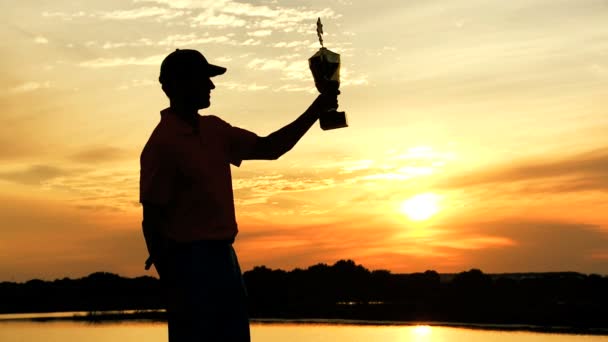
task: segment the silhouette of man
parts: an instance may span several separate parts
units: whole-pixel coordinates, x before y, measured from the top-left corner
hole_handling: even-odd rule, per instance
[[[195,50],[178,49],[167,56],[161,64],[159,80],[171,106],[161,111],[161,118],[141,153],[140,198],[143,208],[143,232],[150,256],[146,268],[153,262],[167,293],[169,342],[192,341],[250,341],[249,324],[246,305],[246,292],[237,258],[232,245],[237,234],[230,164],[239,167],[242,161],[256,159],[275,160],[291,149],[318,119],[320,114],[332,108],[337,108],[337,95],[319,95],[296,120],[266,137],[261,137],[247,130],[232,126],[215,115],[198,115],[198,110],[210,107],[210,91],[215,88],[210,78],[224,73],[227,69],[209,63],[201,53]]]

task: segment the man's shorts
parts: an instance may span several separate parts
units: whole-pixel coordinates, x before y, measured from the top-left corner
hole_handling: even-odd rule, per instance
[[[169,249],[167,275],[163,282],[168,293],[168,308],[169,342],[175,342],[221,342],[250,342],[249,323],[246,304],[247,294],[236,254],[230,242],[224,241],[197,241],[189,243],[173,243]]]

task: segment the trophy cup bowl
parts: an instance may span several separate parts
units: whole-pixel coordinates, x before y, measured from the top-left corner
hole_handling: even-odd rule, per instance
[[[313,76],[317,90],[322,94],[332,95],[336,95],[340,94],[339,88],[340,84],[340,79],[339,75],[340,67],[340,55],[331,51],[323,47],[309,59],[309,66]],[[345,112],[339,112],[335,108],[320,114],[320,125],[323,130],[328,130],[346,127],[348,126]]]

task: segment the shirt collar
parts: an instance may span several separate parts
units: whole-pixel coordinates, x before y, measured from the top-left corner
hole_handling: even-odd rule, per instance
[[[176,131],[181,134],[189,135],[194,133],[194,128],[185,122],[181,119],[172,111],[170,107],[164,109],[160,111],[161,117],[161,122],[164,122],[170,127]]]

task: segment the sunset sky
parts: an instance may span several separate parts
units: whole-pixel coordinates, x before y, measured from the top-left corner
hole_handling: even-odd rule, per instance
[[[168,101],[157,82],[161,59],[176,48],[199,48],[211,62],[229,68],[225,75],[215,78],[211,109],[202,111],[264,136],[294,120],[317,97],[307,60],[319,47],[314,25],[320,16],[324,24],[326,47],[342,55],[340,107],[347,112],[350,128],[322,132],[317,123],[293,150],[277,161],[247,161],[232,171],[240,233],[235,244],[244,271],[256,265],[287,269],[350,258],[370,269],[388,269],[395,273],[433,270],[446,273],[478,268],[487,273],[561,271],[608,274],[608,2],[601,0],[397,0],[251,1],[140,0],[38,1],[2,2],[0,38],[0,90],[0,282],[83,276],[99,270],[129,276],[156,274],[142,270],[147,254],[141,232],[141,207],[138,201],[139,155]]]

